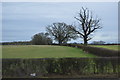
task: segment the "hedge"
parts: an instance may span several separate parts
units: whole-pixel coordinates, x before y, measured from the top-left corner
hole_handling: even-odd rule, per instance
[[[120,56],[119,52],[120,54],[120,51],[111,50],[103,48],[94,47],[81,45],[75,44],[67,44],[62,46],[65,46],[74,47],[82,49],[87,52],[98,56],[105,57],[119,57]]]
[[[43,77],[47,77],[49,75],[53,75],[51,74],[58,75],[66,75],[72,77],[78,75],[85,75],[89,77],[89,75],[92,75],[94,77],[93,75],[98,74],[106,75],[107,74],[111,76],[114,74],[118,74],[120,69],[120,63],[118,63],[118,58],[47,58],[49,59],[45,58],[41,58],[43,59],[3,59],[2,62],[2,72],[3,78],[22,78],[20,77],[25,78],[30,78],[34,76],[32,76],[29,74],[36,73],[36,74],[37,75],[33,77],[38,77],[38,78]]]

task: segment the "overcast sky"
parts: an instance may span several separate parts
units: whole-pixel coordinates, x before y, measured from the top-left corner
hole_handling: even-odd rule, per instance
[[[93,38],[90,42],[94,41],[98,41],[101,40],[107,42],[117,42],[118,40],[118,3],[116,2],[94,2],[88,2],[84,3],[78,2],[63,2],[65,3],[59,2],[58,3],[52,2],[13,2],[6,2],[2,3],[2,36],[4,42],[9,41],[29,41],[34,34],[47,31],[45,29],[46,26],[51,24],[54,22],[64,22],[68,24],[72,24],[77,21],[74,18],[78,13],[81,8],[81,7],[85,7],[92,11],[94,16],[96,17],[96,16],[101,19],[101,24],[103,28],[102,29],[95,32]],[[77,41],[72,40],[72,42],[78,42],[82,43],[82,39],[75,40]]]

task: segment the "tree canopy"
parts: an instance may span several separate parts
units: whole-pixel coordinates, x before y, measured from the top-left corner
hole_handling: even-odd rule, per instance
[[[32,38],[32,44],[37,45],[43,45],[52,44],[52,40],[49,36],[48,38],[48,33],[37,33],[39,34],[35,34]]]
[[[54,39],[55,40],[60,44],[67,43],[67,41],[70,41],[72,39],[76,39],[77,38],[77,34],[72,30],[73,26],[72,25],[68,25],[65,23],[61,23],[57,22],[59,23],[54,23],[51,25],[50,25],[47,27],[46,28],[47,31]]]

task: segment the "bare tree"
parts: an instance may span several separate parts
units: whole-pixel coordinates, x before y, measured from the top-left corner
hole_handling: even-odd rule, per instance
[[[79,22],[79,26],[77,28],[73,28],[73,29],[76,33],[80,35],[80,37],[84,40],[84,44],[87,45],[89,40],[93,39],[92,38],[92,33],[96,31],[97,29],[101,29],[102,27],[100,25],[100,19],[96,18],[93,18],[93,16],[92,12],[90,12],[87,8],[83,8],[82,6],[82,8],[78,14],[78,15],[79,16],[74,18]]]
[[[72,29],[73,26],[72,25],[68,25],[64,23],[53,23],[53,24],[48,26],[47,28],[46,26],[47,31],[54,39],[55,40],[60,44],[67,43],[67,41],[70,41],[72,39],[76,39],[77,35],[76,34]]]

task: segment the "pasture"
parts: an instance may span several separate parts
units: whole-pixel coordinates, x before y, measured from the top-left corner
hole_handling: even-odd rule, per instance
[[[2,58],[74,58],[89,57],[98,57],[94,55],[89,53],[86,53],[80,49],[71,47],[62,46],[58,46],[44,45],[6,45],[2,46]]]
[[[98,47],[108,49],[113,50],[117,50],[118,52],[120,45],[92,45],[92,47]]]
[[[104,78],[102,77],[109,78],[107,77],[116,78],[118,77],[118,73],[120,68],[120,64],[118,62],[118,58],[114,57],[101,57],[95,56],[92,52],[91,54],[89,53],[84,52],[83,50],[79,48],[63,46],[47,45],[5,45],[3,46],[2,47],[2,63],[3,61],[2,68],[3,66],[2,70],[3,78],[12,78],[10,77],[17,78],[85,78],[89,77],[94,78]],[[36,73],[36,77],[35,75],[34,77],[30,75],[32,73]],[[91,48],[95,51],[96,48]],[[91,47],[89,47],[85,49],[89,49]],[[98,51],[97,53],[100,51],[96,50]],[[103,51],[102,53],[104,54]],[[99,49],[98,47],[97,49]]]

